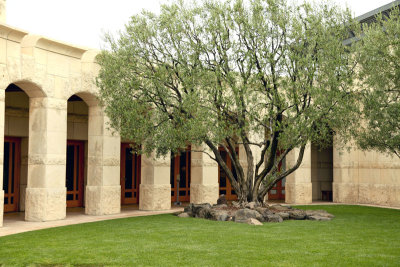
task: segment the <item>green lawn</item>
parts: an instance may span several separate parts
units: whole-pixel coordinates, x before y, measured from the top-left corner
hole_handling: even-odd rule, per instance
[[[312,206],[307,209],[324,209],[336,216],[331,222],[302,221],[285,221],[281,223],[268,223],[261,226],[253,226],[228,222],[219,222],[190,218],[181,218],[171,215],[162,215],[121,219],[41,230],[4,237],[0,237],[0,265],[11,266],[61,265],[152,266],[400,266],[400,210],[394,210],[368,207],[348,206]]]

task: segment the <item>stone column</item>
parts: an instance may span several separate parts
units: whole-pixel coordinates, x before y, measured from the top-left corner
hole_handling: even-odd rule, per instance
[[[3,225],[4,202],[3,178],[3,158],[4,152],[3,154],[4,146],[4,130],[5,110],[5,91],[4,89],[0,89],[0,227],[4,226]]]
[[[64,219],[66,215],[66,188],[65,184],[66,164],[67,101],[64,99],[59,99],[43,97],[38,97],[34,98],[30,98],[28,164],[28,179],[26,192],[25,213],[25,219],[28,221],[46,221]]]
[[[146,155],[142,155],[141,162],[141,182],[139,192],[139,210],[167,210],[171,209],[171,195],[170,172],[170,156],[166,156],[165,158],[161,158],[155,159]]]
[[[201,152],[196,152],[204,149],[201,147],[197,148],[192,146],[191,159],[191,180],[190,189],[191,193],[190,198],[190,202],[196,204],[205,203],[216,204],[219,194],[218,171],[218,164],[207,155]]]
[[[286,199],[285,200],[286,203],[297,204],[308,204],[312,203],[312,193],[311,170],[311,143],[305,148],[303,159],[301,164],[299,168],[290,175],[287,178],[285,186]],[[300,149],[296,148],[286,157],[286,165],[288,169],[296,163],[298,155]]]
[[[86,191],[85,198],[85,213],[91,215],[104,215],[120,213],[121,205],[120,167],[120,137],[108,129],[107,118],[100,106],[88,103],[89,107],[88,128],[88,170]]]
[[[338,150],[335,145],[335,141],[334,140],[333,153],[333,185],[332,183],[333,191],[333,202],[340,203],[358,203],[359,199],[359,154],[353,147],[350,151],[345,150],[341,151]],[[370,170],[371,172],[375,170]]]

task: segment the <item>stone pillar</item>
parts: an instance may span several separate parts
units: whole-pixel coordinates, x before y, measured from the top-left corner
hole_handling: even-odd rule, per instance
[[[1,23],[5,24],[6,22],[6,0],[0,0],[0,23]]]
[[[216,204],[219,194],[218,171],[218,164],[207,155],[202,152],[196,152],[202,150],[203,148],[192,147],[192,150],[198,150],[191,152],[191,180],[190,189],[191,193],[190,198],[190,202],[196,204],[205,203]]]
[[[4,202],[3,178],[3,158],[4,152],[3,154],[4,146],[4,131],[5,111],[5,91],[4,89],[0,89],[0,227],[4,226],[3,225]]]
[[[19,198],[20,198],[19,206],[19,210],[21,211],[25,211],[25,195],[27,185],[28,177],[28,152],[29,138],[25,137],[24,137],[22,138],[21,139],[21,157],[20,178],[20,194]]]
[[[38,97],[34,98],[30,98],[28,164],[28,179],[26,191],[25,210],[25,219],[28,221],[47,221],[64,219],[66,215],[66,188],[65,184],[66,164],[67,101],[64,99],[59,99],[43,97]]]
[[[358,151],[352,148],[350,151],[346,150],[340,151],[336,148],[334,140],[333,153],[333,185],[332,183],[333,191],[333,202],[340,203],[358,203],[359,199],[359,155]],[[376,170],[369,170],[371,173]]]
[[[139,210],[167,210],[171,209],[171,195],[170,172],[170,156],[167,156],[164,158],[155,159],[146,155],[142,155],[141,162],[141,182],[139,190]]]
[[[88,170],[86,191],[85,198],[85,213],[91,215],[104,215],[120,213],[121,205],[120,167],[120,139],[119,135],[113,133],[108,129],[107,118],[100,106],[88,103],[89,107],[88,128]]]
[[[290,175],[287,178],[285,186],[286,199],[285,200],[286,203],[295,204],[308,204],[312,203],[312,194],[311,171],[311,144],[308,144],[304,152],[303,160],[299,168]],[[286,158],[286,165],[288,169],[296,163],[298,155],[300,149],[296,147]]]

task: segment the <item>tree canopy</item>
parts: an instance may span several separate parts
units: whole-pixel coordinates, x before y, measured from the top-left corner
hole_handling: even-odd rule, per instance
[[[395,7],[387,16],[380,14],[376,16],[376,22],[363,25],[362,30],[359,34],[360,41],[356,44],[357,48],[357,58],[360,67],[358,73],[359,87],[362,94],[362,103],[363,107],[362,122],[359,126],[356,133],[356,139],[362,149],[374,149],[382,152],[386,152],[400,156],[400,15],[399,8]]]
[[[190,144],[205,148],[204,152],[218,162],[227,175],[240,201],[261,201],[273,185],[297,169],[301,163],[306,145],[311,142],[324,146],[330,143],[333,134],[343,134],[354,118],[351,114],[356,108],[352,87],[355,62],[349,47],[342,45],[354,23],[349,11],[327,4],[313,4],[289,5],[286,0],[211,1],[179,1],[162,7],[159,15],[145,11],[132,17],[125,29],[117,38],[106,36],[110,49],[102,52],[97,59],[101,67],[97,80],[101,99],[112,126],[124,137],[141,144],[143,154],[155,152],[159,156],[178,151]],[[296,151],[297,162],[281,171],[278,166],[287,155]],[[228,168],[217,150],[222,146],[232,160],[233,172]],[[240,160],[235,148],[239,146],[245,152],[246,158]]]

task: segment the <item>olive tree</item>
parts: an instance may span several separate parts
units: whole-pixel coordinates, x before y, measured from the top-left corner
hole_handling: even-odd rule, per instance
[[[360,65],[358,73],[359,86],[362,98],[363,110],[362,115],[362,122],[356,132],[356,139],[362,149],[374,149],[382,152],[386,152],[400,156],[400,14],[398,6],[392,10],[387,16],[380,14],[376,17],[376,21],[368,25],[363,25],[362,30],[359,35],[360,41],[354,46],[357,46],[357,59]]]
[[[312,142],[323,146],[352,121],[355,108],[352,91],[352,80],[355,64],[350,48],[343,45],[342,40],[346,39],[353,22],[349,12],[326,4],[314,5],[307,3],[299,5],[289,5],[285,0],[258,0],[248,1],[236,0],[220,2],[221,1],[179,1],[162,7],[159,15],[145,11],[132,17],[125,29],[115,38],[107,36],[108,50],[103,51],[98,57],[100,69],[96,84],[100,89],[100,98],[110,119],[110,125],[122,135],[142,145],[140,152],[162,156],[172,151],[176,153],[190,144],[200,148],[221,166],[238,196],[239,201],[262,201],[269,190],[279,181],[296,170],[301,165],[306,145]],[[281,170],[279,165],[289,153],[296,153],[297,162]],[[227,166],[217,149],[222,146],[226,150],[232,162],[232,172]],[[236,149],[238,145],[246,156],[240,159]]]

